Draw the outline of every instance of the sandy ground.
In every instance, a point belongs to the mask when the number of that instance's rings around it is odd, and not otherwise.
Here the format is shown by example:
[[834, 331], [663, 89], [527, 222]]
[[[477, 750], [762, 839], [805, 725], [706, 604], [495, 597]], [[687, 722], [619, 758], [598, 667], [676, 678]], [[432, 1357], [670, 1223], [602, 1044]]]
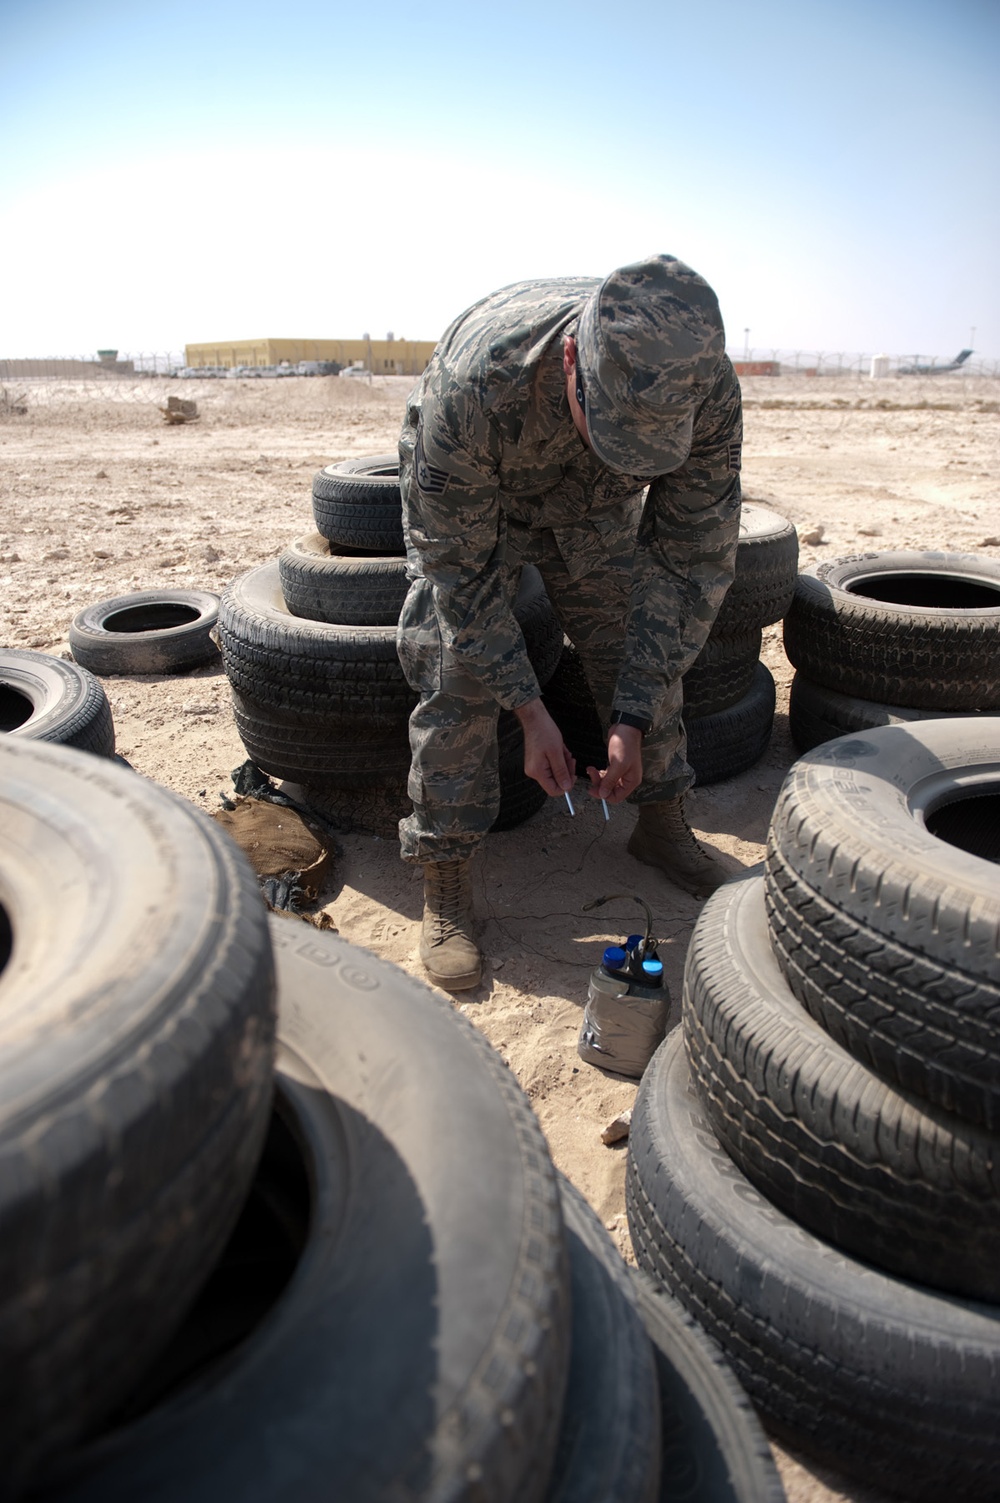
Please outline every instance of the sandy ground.
[[[21, 387], [0, 402], [0, 644], [67, 655], [69, 622], [87, 604], [139, 589], [168, 585], [217, 590], [312, 528], [311, 481], [315, 469], [338, 459], [393, 450], [409, 380], [145, 381], [114, 395], [87, 387]], [[589, 972], [605, 944], [636, 927], [637, 905], [620, 901], [588, 916], [581, 905], [609, 893], [634, 892], [651, 904], [672, 994], [679, 999], [684, 953], [700, 906], [624, 851], [634, 814], [615, 808], [608, 824], [581, 788], [576, 819], [554, 800], [519, 829], [489, 837], [478, 861], [477, 880], [488, 962], [482, 988], [455, 999], [514, 1068], [539, 1117], [556, 1161], [592, 1203], [627, 1257], [631, 1257], [623, 1200], [625, 1147], [603, 1147], [600, 1129], [634, 1099], [636, 1085], [586, 1066], [575, 1052]], [[982, 378], [889, 379], [784, 377], [747, 379], [744, 493], [789, 517], [800, 531], [802, 564], [866, 549], [935, 548], [1000, 556], [998, 471], [1000, 383]], [[221, 666], [172, 677], [107, 678], [119, 750], [139, 771], [210, 810], [232, 789], [230, 773], [244, 759]], [[355, 833], [341, 837], [324, 906], [341, 934], [421, 976], [416, 950], [421, 898], [420, 873], [403, 865], [393, 840]], [[776, 677], [778, 708], [769, 751], [750, 773], [691, 795], [691, 822], [704, 837], [744, 866], [760, 860], [774, 798], [794, 754], [787, 728], [788, 666], [778, 626], [765, 631], [764, 659]], [[775, 1448], [791, 1503], [877, 1503], [877, 1495]], [[167, 427], [158, 409], [169, 394], [197, 400], [199, 421]]]

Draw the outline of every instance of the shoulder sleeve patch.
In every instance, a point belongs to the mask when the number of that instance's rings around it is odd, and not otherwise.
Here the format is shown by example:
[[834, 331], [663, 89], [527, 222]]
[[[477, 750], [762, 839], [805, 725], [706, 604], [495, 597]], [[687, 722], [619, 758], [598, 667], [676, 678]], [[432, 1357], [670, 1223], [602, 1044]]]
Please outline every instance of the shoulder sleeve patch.
[[420, 492], [431, 495], [440, 495], [445, 491], [449, 478], [447, 472], [431, 465], [427, 462], [424, 450], [421, 429], [418, 433], [414, 458], [415, 475]]
[[741, 443], [737, 441], [729, 443], [729, 471], [740, 471], [741, 467]]

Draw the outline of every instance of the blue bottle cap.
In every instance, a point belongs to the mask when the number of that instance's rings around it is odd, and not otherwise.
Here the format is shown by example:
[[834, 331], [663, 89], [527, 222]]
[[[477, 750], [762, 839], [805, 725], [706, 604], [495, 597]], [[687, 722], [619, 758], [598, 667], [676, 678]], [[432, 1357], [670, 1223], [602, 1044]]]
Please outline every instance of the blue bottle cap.
[[657, 959], [648, 959], [643, 961], [642, 968], [644, 975], [651, 981], [657, 981], [662, 978], [663, 968], [663, 962]]
[[625, 942], [625, 949], [630, 952], [643, 942], [645, 936], [641, 934], [635, 934], [628, 936]]
[[626, 952], [621, 946], [610, 946], [605, 949], [603, 956], [603, 963], [606, 969], [613, 971], [620, 970], [626, 963]]

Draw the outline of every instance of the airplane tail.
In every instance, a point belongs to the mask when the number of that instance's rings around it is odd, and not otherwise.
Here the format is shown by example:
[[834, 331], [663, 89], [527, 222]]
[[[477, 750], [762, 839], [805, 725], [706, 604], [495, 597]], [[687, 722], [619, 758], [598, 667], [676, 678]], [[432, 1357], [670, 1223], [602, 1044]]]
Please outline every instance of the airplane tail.
[[954, 366], [959, 366], [965, 362], [974, 351], [970, 349], [963, 349], [956, 357], [953, 363]]

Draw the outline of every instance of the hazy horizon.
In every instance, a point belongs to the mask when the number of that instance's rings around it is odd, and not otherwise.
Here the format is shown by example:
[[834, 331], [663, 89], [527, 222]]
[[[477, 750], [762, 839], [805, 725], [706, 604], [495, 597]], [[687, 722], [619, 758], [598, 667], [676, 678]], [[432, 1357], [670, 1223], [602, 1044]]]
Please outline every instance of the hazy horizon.
[[257, 0], [180, 0], [161, 11], [126, 0], [8, 0], [0, 15], [0, 121], [9, 147], [0, 166], [0, 254], [8, 296], [0, 333], [5, 358], [182, 350], [186, 343], [254, 337], [359, 338], [364, 333], [433, 340], [459, 311], [489, 291], [527, 276], [598, 275], [657, 250], [675, 253], [709, 279], [721, 299], [731, 353], [778, 351], [885, 353], [947, 361], [970, 342], [982, 360], [1000, 359], [1000, 195], [998, 191], [1000, 8], [983, 0], [702, 0], [624, 0], [611, 14], [592, 0], [507, 1], [502, 17], [449, 0], [429, 0], [417, 13], [393, 0], [362, 7], [291, 0], [278, 12]]

